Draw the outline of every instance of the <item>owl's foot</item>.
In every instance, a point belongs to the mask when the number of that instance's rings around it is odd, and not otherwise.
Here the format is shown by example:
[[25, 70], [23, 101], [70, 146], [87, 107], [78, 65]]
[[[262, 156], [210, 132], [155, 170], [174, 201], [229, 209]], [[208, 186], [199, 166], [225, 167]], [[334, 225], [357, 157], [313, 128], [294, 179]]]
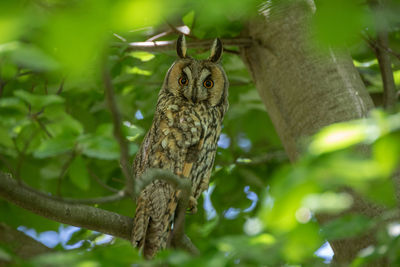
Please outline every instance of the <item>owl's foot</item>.
[[190, 196], [189, 201], [188, 208], [189, 212], [193, 214], [197, 213], [197, 204], [198, 204], [196, 199], [192, 196]]

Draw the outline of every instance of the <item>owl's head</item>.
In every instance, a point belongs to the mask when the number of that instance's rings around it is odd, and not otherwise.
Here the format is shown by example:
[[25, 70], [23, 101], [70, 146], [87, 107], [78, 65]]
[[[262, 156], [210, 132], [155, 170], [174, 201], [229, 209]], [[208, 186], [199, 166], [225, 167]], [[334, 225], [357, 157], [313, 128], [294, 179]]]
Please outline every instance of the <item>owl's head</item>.
[[222, 105], [227, 105], [228, 87], [229, 85], [227, 77], [222, 67], [219, 63], [221, 58], [223, 49], [221, 41], [217, 38], [214, 42], [211, 48], [211, 52], [209, 58], [205, 60], [196, 60], [187, 55], [187, 49], [184, 36], [182, 34], [177, 41], [177, 52], [179, 59], [174, 62], [167, 74], [163, 89], [166, 90], [173, 95], [193, 104], [204, 103], [211, 107]]

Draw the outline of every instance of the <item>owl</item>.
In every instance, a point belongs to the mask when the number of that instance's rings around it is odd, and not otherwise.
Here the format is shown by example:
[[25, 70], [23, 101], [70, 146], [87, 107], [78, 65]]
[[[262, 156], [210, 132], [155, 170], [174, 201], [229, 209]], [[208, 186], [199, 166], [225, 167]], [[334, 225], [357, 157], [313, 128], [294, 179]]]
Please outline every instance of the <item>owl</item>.
[[[168, 70], [159, 94], [153, 121], [150, 129], [145, 136], [134, 162], [134, 170], [136, 179], [141, 179], [142, 174], [149, 168], [156, 168], [168, 170], [184, 179], [190, 179], [192, 183], [192, 193], [189, 204], [189, 209], [196, 212], [197, 200], [201, 194], [208, 186], [216, 152], [224, 115], [228, 107], [228, 80], [225, 72], [219, 63], [221, 58], [223, 48], [220, 40], [216, 39], [211, 48], [211, 54], [207, 60], [196, 60], [187, 55], [187, 49], [184, 36], [180, 36], [177, 41], [177, 52], [178, 58]], [[162, 180], [155, 180], [142, 190], [138, 196], [132, 236], [132, 244], [142, 250], [145, 258], [152, 258], [161, 249], [165, 248], [169, 239], [178, 201], [178, 194], [173, 186]]]

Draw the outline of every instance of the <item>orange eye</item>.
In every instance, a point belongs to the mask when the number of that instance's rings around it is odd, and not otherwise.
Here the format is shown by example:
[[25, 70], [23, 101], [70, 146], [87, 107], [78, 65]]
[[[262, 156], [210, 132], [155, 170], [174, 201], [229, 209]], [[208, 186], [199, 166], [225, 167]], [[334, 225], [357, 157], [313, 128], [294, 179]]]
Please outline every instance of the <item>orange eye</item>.
[[210, 79], [208, 79], [203, 82], [204, 87], [206, 87], [208, 89], [212, 88], [214, 84], [212, 80]]
[[178, 81], [181, 86], [185, 86], [188, 85], [188, 79], [186, 77], [182, 76], [183, 77], [180, 77]]

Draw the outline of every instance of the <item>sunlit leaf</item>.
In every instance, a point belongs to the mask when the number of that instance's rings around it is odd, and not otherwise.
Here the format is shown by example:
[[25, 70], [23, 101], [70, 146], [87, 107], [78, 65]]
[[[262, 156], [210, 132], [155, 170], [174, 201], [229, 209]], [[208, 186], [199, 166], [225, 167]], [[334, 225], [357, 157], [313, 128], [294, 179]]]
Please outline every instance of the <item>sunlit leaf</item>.
[[182, 17], [182, 22], [183, 20], [184, 24], [190, 28], [192, 28], [193, 22], [194, 22], [195, 12], [196, 11], [192, 10]]
[[309, 151], [313, 154], [317, 155], [323, 153], [329, 152], [346, 148], [364, 141], [369, 137], [367, 132], [376, 132], [377, 136], [379, 133], [379, 128], [373, 125], [371, 126], [363, 121], [359, 121], [355, 122], [339, 123], [326, 127], [317, 134], [315, 136], [309, 147]]
[[151, 53], [143, 51], [134, 51], [136, 52], [131, 52], [130, 54], [132, 57], [140, 59], [143, 63], [144, 62], [152, 60], [155, 56]]
[[392, 173], [399, 163], [400, 151], [400, 134], [394, 134], [388, 135], [380, 139], [374, 144], [373, 148], [373, 152], [374, 158], [380, 165], [383, 171], [388, 175]]
[[152, 72], [147, 70], [139, 69], [141, 68], [134, 66], [136, 67], [130, 67], [126, 69], [126, 72], [131, 74], [135, 74], [148, 76], [152, 74]]
[[309, 209], [315, 213], [337, 213], [347, 209], [352, 205], [353, 201], [352, 196], [347, 193], [343, 193], [325, 192], [320, 194], [311, 194], [304, 198], [302, 206]]

